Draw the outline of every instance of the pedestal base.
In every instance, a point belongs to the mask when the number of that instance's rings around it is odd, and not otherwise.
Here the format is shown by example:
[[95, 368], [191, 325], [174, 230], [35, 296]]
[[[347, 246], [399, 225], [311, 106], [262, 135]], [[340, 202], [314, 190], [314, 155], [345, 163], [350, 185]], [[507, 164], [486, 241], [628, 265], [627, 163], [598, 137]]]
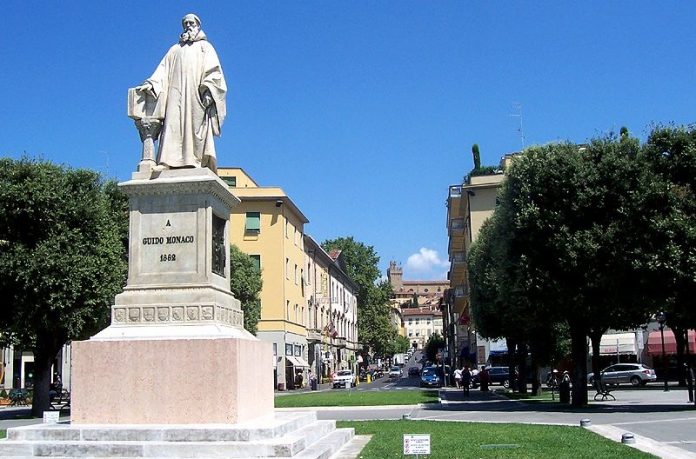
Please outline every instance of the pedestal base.
[[273, 412], [273, 385], [271, 344], [252, 339], [220, 337], [207, 339], [179, 337], [175, 339], [145, 339], [73, 341], [71, 419], [73, 424], [233, 424], [269, 415]]

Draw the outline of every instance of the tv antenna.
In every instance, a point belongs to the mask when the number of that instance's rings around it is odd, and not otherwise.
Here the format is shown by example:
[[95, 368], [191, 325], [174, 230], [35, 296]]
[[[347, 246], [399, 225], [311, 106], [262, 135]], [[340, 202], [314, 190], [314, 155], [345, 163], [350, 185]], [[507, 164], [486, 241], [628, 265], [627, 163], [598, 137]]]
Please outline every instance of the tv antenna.
[[517, 131], [519, 132], [522, 148], [523, 151], [525, 147], [525, 139], [523, 127], [522, 112], [522, 104], [518, 102], [513, 102], [512, 106], [516, 113], [510, 114], [509, 116], [518, 118], [519, 123]]

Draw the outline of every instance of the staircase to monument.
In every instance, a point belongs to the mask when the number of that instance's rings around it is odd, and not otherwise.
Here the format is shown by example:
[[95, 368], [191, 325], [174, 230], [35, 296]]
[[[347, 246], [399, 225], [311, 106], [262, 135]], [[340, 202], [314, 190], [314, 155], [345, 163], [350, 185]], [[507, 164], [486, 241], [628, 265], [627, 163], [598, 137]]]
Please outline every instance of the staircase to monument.
[[317, 420], [316, 412], [277, 412], [272, 416], [249, 422], [230, 425], [94, 425], [44, 424], [7, 429], [7, 440], [0, 440], [0, 457], [11, 458], [48, 457], [55, 458], [243, 458], [247, 457], [330, 458], [354, 438], [354, 429], [337, 429], [334, 421]]

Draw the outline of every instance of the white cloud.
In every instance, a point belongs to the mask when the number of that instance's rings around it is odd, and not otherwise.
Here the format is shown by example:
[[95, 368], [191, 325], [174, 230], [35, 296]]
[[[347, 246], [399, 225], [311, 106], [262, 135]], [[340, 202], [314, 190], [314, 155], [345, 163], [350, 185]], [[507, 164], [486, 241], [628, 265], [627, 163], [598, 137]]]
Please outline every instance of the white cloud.
[[406, 263], [406, 268], [415, 272], [424, 273], [430, 272], [434, 269], [446, 268], [449, 267], [449, 260], [442, 260], [439, 256], [437, 251], [423, 247], [416, 253], [409, 256]]

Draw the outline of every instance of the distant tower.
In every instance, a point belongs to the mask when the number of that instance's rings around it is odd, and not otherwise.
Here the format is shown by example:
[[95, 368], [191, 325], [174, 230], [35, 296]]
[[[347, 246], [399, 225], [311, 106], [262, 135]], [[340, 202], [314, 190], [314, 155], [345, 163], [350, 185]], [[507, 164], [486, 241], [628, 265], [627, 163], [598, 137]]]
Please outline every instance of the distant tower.
[[389, 269], [388, 267], [387, 272], [387, 277], [390, 284], [395, 293], [399, 292], [403, 285], [403, 270], [401, 266], [398, 266], [396, 261], [390, 261]]

